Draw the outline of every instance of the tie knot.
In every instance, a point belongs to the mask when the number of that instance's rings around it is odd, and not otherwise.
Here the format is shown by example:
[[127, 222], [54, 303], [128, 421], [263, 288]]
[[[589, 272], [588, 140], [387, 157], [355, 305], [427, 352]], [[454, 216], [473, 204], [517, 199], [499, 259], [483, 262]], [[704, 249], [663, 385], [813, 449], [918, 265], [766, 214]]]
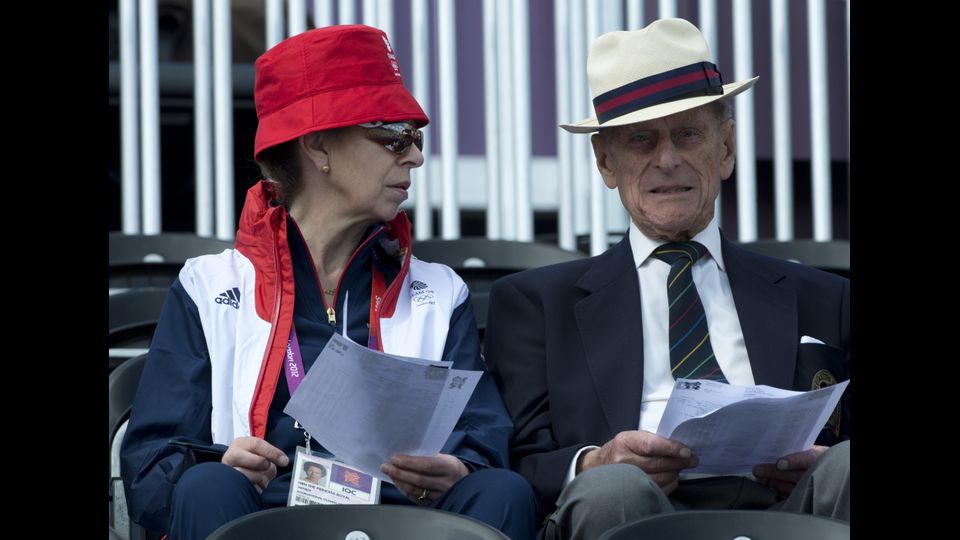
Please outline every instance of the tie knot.
[[676, 262], [681, 259], [687, 259], [695, 263], [702, 255], [706, 254], [707, 250], [703, 245], [698, 242], [691, 241], [687, 242], [674, 242], [665, 244], [660, 246], [654, 250], [653, 255], [657, 258], [666, 262], [672, 266]]

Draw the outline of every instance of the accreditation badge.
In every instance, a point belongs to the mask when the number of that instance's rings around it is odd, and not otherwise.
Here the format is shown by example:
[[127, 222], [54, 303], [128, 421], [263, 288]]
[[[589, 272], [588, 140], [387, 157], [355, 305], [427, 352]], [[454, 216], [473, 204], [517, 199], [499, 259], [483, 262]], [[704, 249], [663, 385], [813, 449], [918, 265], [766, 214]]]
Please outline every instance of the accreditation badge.
[[380, 500], [380, 480], [344, 463], [316, 456], [304, 447], [297, 447], [288, 498], [288, 506], [295, 506], [325, 504], [377, 504]]

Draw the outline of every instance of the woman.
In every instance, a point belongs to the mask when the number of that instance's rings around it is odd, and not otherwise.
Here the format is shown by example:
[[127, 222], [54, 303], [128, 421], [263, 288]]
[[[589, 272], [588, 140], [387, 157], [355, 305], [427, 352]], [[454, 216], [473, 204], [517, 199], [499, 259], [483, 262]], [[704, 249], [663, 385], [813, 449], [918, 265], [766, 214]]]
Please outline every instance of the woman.
[[[305, 444], [305, 433], [283, 410], [295, 386], [284, 368], [287, 353], [307, 370], [334, 333], [347, 334], [353, 341], [394, 354], [452, 361], [457, 368], [483, 370], [474, 318], [465, 284], [450, 268], [411, 258], [410, 220], [399, 209], [410, 185], [410, 170], [423, 164], [421, 127], [429, 120], [404, 87], [396, 58], [384, 32], [354, 24], [313, 30], [280, 42], [256, 61], [255, 103], [259, 120], [254, 152], [265, 178], [247, 192], [234, 250], [189, 260], [171, 289], [154, 337], [121, 452], [122, 470], [131, 518], [145, 527], [168, 534], [170, 539], [201, 538], [233, 518], [286, 503], [296, 446]], [[516, 539], [533, 537], [536, 508], [531, 488], [516, 474], [506, 470], [512, 424], [491, 378], [485, 374], [441, 453], [434, 457], [394, 456], [381, 469], [396, 485], [384, 484], [381, 500], [386, 503], [427, 505], [484, 520]], [[423, 302], [420, 293], [424, 283], [433, 294], [432, 302]], [[312, 451], [330, 456], [315, 440], [310, 440]]]
[[303, 466], [304, 476], [303, 478], [305, 482], [312, 484], [319, 485], [323, 483], [323, 480], [326, 475], [326, 469], [320, 464], [312, 462], [305, 462]]

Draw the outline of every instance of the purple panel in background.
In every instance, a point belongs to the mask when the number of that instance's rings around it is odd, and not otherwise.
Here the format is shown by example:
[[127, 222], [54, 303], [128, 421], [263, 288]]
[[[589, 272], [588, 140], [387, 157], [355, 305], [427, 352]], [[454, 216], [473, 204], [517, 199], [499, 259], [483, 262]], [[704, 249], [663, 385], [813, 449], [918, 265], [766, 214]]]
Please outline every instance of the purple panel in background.
[[533, 156], [557, 156], [557, 136], [559, 128], [556, 113], [556, 79], [554, 45], [555, 41], [554, 16], [554, 0], [530, 0], [529, 10], [529, 35], [537, 38], [531, 43], [530, 55], [531, 131], [531, 150]]
[[485, 145], [484, 116], [485, 112], [484, 95], [483, 30], [483, 3], [478, 1], [472, 2], [455, 2], [456, 9], [457, 85], [458, 99], [457, 103], [458, 127], [458, 150], [461, 155], [485, 155]]
[[390, 37], [393, 47], [398, 59], [403, 77], [404, 85], [409, 91], [413, 92], [413, 79], [416, 75], [413, 71], [412, 53], [410, 0], [393, 0], [393, 21], [394, 27]]

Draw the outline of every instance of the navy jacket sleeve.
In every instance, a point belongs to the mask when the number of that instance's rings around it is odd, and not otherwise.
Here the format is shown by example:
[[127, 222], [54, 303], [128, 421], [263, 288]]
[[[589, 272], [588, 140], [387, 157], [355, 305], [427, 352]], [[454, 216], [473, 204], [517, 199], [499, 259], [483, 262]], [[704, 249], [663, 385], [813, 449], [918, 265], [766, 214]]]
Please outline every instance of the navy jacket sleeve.
[[442, 357], [443, 361], [452, 361], [454, 368], [484, 372], [452, 433], [441, 452], [455, 455], [472, 470], [487, 467], [509, 468], [509, 441], [513, 431], [513, 426], [493, 379], [486, 369], [480, 356], [479, 336], [471, 301], [469, 297], [451, 314], [449, 330]]
[[131, 519], [146, 528], [166, 533], [170, 517], [170, 501], [173, 488], [186, 468], [202, 461], [219, 461], [227, 447], [212, 444], [210, 420], [211, 416], [211, 376], [209, 358], [197, 308], [178, 280], [171, 288], [167, 296], [138, 388], [120, 453], [122, 477]]

